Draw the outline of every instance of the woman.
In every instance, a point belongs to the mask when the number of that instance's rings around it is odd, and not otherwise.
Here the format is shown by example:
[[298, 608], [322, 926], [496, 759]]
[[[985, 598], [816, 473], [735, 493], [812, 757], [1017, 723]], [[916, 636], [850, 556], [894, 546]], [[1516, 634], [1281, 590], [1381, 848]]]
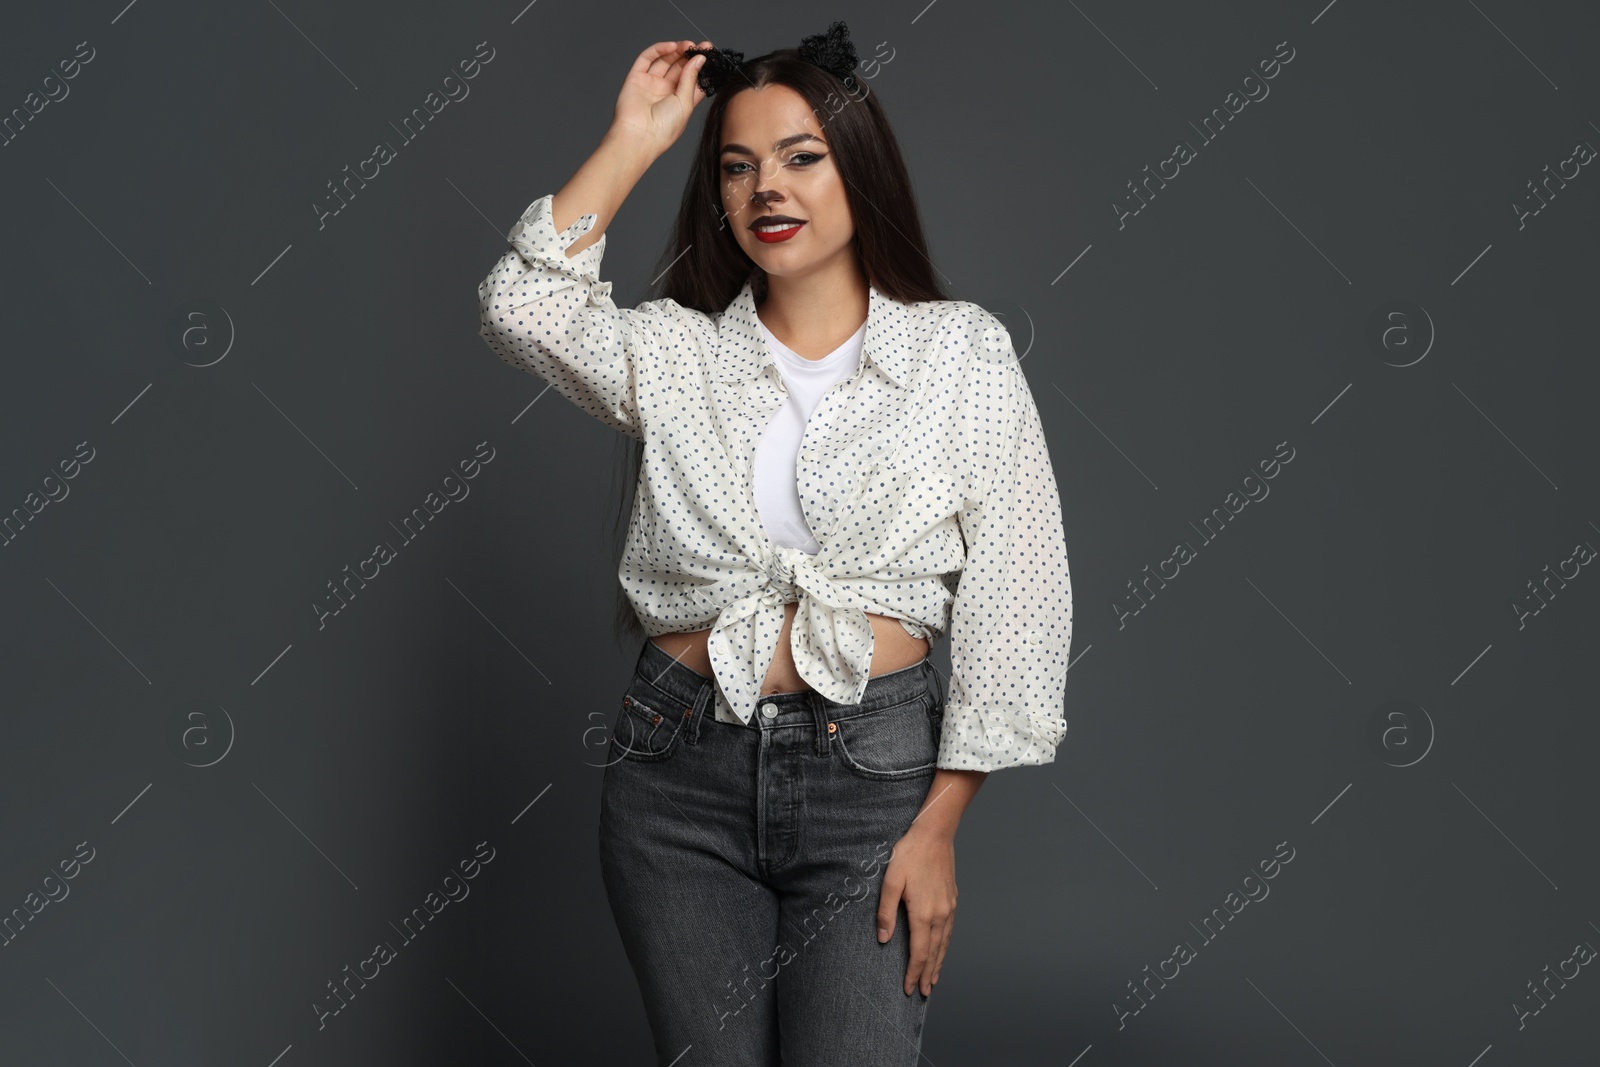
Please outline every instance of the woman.
[[[852, 73], [857, 61], [843, 24], [756, 59], [687, 41], [655, 43], [633, 62], [602, 144], [559, 192], [536, 199], [510, 233], [511, 248], [480, 286], [482, 336], [504, 361], [542, 377], [571, 402], [639, 443], [640, 468], [618, 578], [648, 637], [614, 722], [602, 794], [599, 852], [610, 904], [644, 998], [659, 1064], [790, 1065], [916, 1063], [928, 999], [949, 946], [955, 907], [954, 836], [961, 814], [991, 770], [1051, 762], [1060, 739], [1072, 607], [1059, 499], [1035, 404], [1004, 327], [976, 304], [944, 299], [933, 278], [906, 170], [881, 106]], [[706, 96], [713, 97], [683, 198], [661, 299], [619, 309], [599, 276], [605, 229], [638, 179], [676, 140]], [[929, 660], [930, 637], [952, 633], [951, 697]]]

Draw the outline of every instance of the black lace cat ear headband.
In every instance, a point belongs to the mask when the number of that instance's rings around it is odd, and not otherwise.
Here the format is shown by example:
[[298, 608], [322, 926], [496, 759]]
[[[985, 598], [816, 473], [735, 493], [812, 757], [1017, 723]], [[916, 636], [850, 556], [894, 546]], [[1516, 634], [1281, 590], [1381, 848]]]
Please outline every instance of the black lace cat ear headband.
[[[797, 49], [800, 58], [834, 74], [849, 89], [856, 89], [857, 83], [854, 74], [858, 59], [856, 50], [850, 39], [846, 23], [842, 20], [831, 23], [825, 32], [804, 37]], [[744, 52], [713, 47], [709, 49], [690, 48], [683, 51], [686, 58], [703, 55], [707, 58], [696, 76], [699, 86], [707, 97], [714, 96], [718, 89], [737, 76], [744, 61]]]

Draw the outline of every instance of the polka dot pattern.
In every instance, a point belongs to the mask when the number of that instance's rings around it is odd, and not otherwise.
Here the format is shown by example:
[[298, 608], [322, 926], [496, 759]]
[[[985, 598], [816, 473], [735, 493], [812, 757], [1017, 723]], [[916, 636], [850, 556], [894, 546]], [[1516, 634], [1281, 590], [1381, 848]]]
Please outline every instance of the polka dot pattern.
[[1061, 503], [1036, 403], [1004, 325], [984, 309], [968, 301], [898, 302], [872, 287], [862, 356], [853, 375], [827, 391], [808, 421], [796, 462], [796, 484], [804, 515], [821, 549], [814, 554], [771, 542], [757, 512], [752, 484], [756, 446], [784, 399], [779, 368], [763, 336], [749, 282], [723, 312], [711, 316], [664, 298], [618, 309], [599, 273], [607, 235], [569, 259], [564, 251], [598, 221], [591, 212], [557, 233], [549, 194], [531, 204], [508, 235], [511, 247], [479, 286], [481, 336], [503, 361], [543, 379], [583, 411], [645, 445], [619, 578], [648, 635], [708, 628], [719, 712], [749, 723], [780, 635], [786, 602], [798, 602], [789, 643], [800, 676], [832, 701], [858, 703], [867, 685], [874, 640], [867, 612], [898, 618], [909, 632], [951, 637], [952, 669], [937, 767], [981, 771], [1050, 763], [1067, 729], [1063, 711], [1073, 609]]

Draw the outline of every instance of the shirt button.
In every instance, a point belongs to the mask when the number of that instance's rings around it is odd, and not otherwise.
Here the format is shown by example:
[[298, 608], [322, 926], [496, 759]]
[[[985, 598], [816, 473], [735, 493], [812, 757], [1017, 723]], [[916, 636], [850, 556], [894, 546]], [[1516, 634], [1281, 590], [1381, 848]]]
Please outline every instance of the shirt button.
[[815, 452], [809, 448], [801, 452], [800, 456], [803, 460], [810, 461], [815, 458]]
[[764, 716], [770, 719], [776, 717], [778, 713], [777, 706], [769, 702], [761, 705], [761, 711]]

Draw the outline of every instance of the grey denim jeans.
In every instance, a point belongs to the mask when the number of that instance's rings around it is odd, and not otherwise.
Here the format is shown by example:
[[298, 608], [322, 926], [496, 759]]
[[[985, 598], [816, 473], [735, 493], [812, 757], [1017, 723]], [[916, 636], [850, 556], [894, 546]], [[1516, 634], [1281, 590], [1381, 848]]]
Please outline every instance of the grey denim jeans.
[[877, 942], [876, 917], [882, 881], [893, 847], [917, 816], [932, 784], [945, 704], [942, 682], [930, 660], [870, 678], [860, 704], [840, 705], [811, 690], [762, 697], [751, 725], [720, 723], [713, 714], [714, 683], [647, 640], [611, 725], [599, 823], [601, 871], [616, 925], [640, 987], [659, 1067], [893, 1067], [918, 1063], [928, 997], [903, 991], [911, 951], [903, 902], [889, 943]]

